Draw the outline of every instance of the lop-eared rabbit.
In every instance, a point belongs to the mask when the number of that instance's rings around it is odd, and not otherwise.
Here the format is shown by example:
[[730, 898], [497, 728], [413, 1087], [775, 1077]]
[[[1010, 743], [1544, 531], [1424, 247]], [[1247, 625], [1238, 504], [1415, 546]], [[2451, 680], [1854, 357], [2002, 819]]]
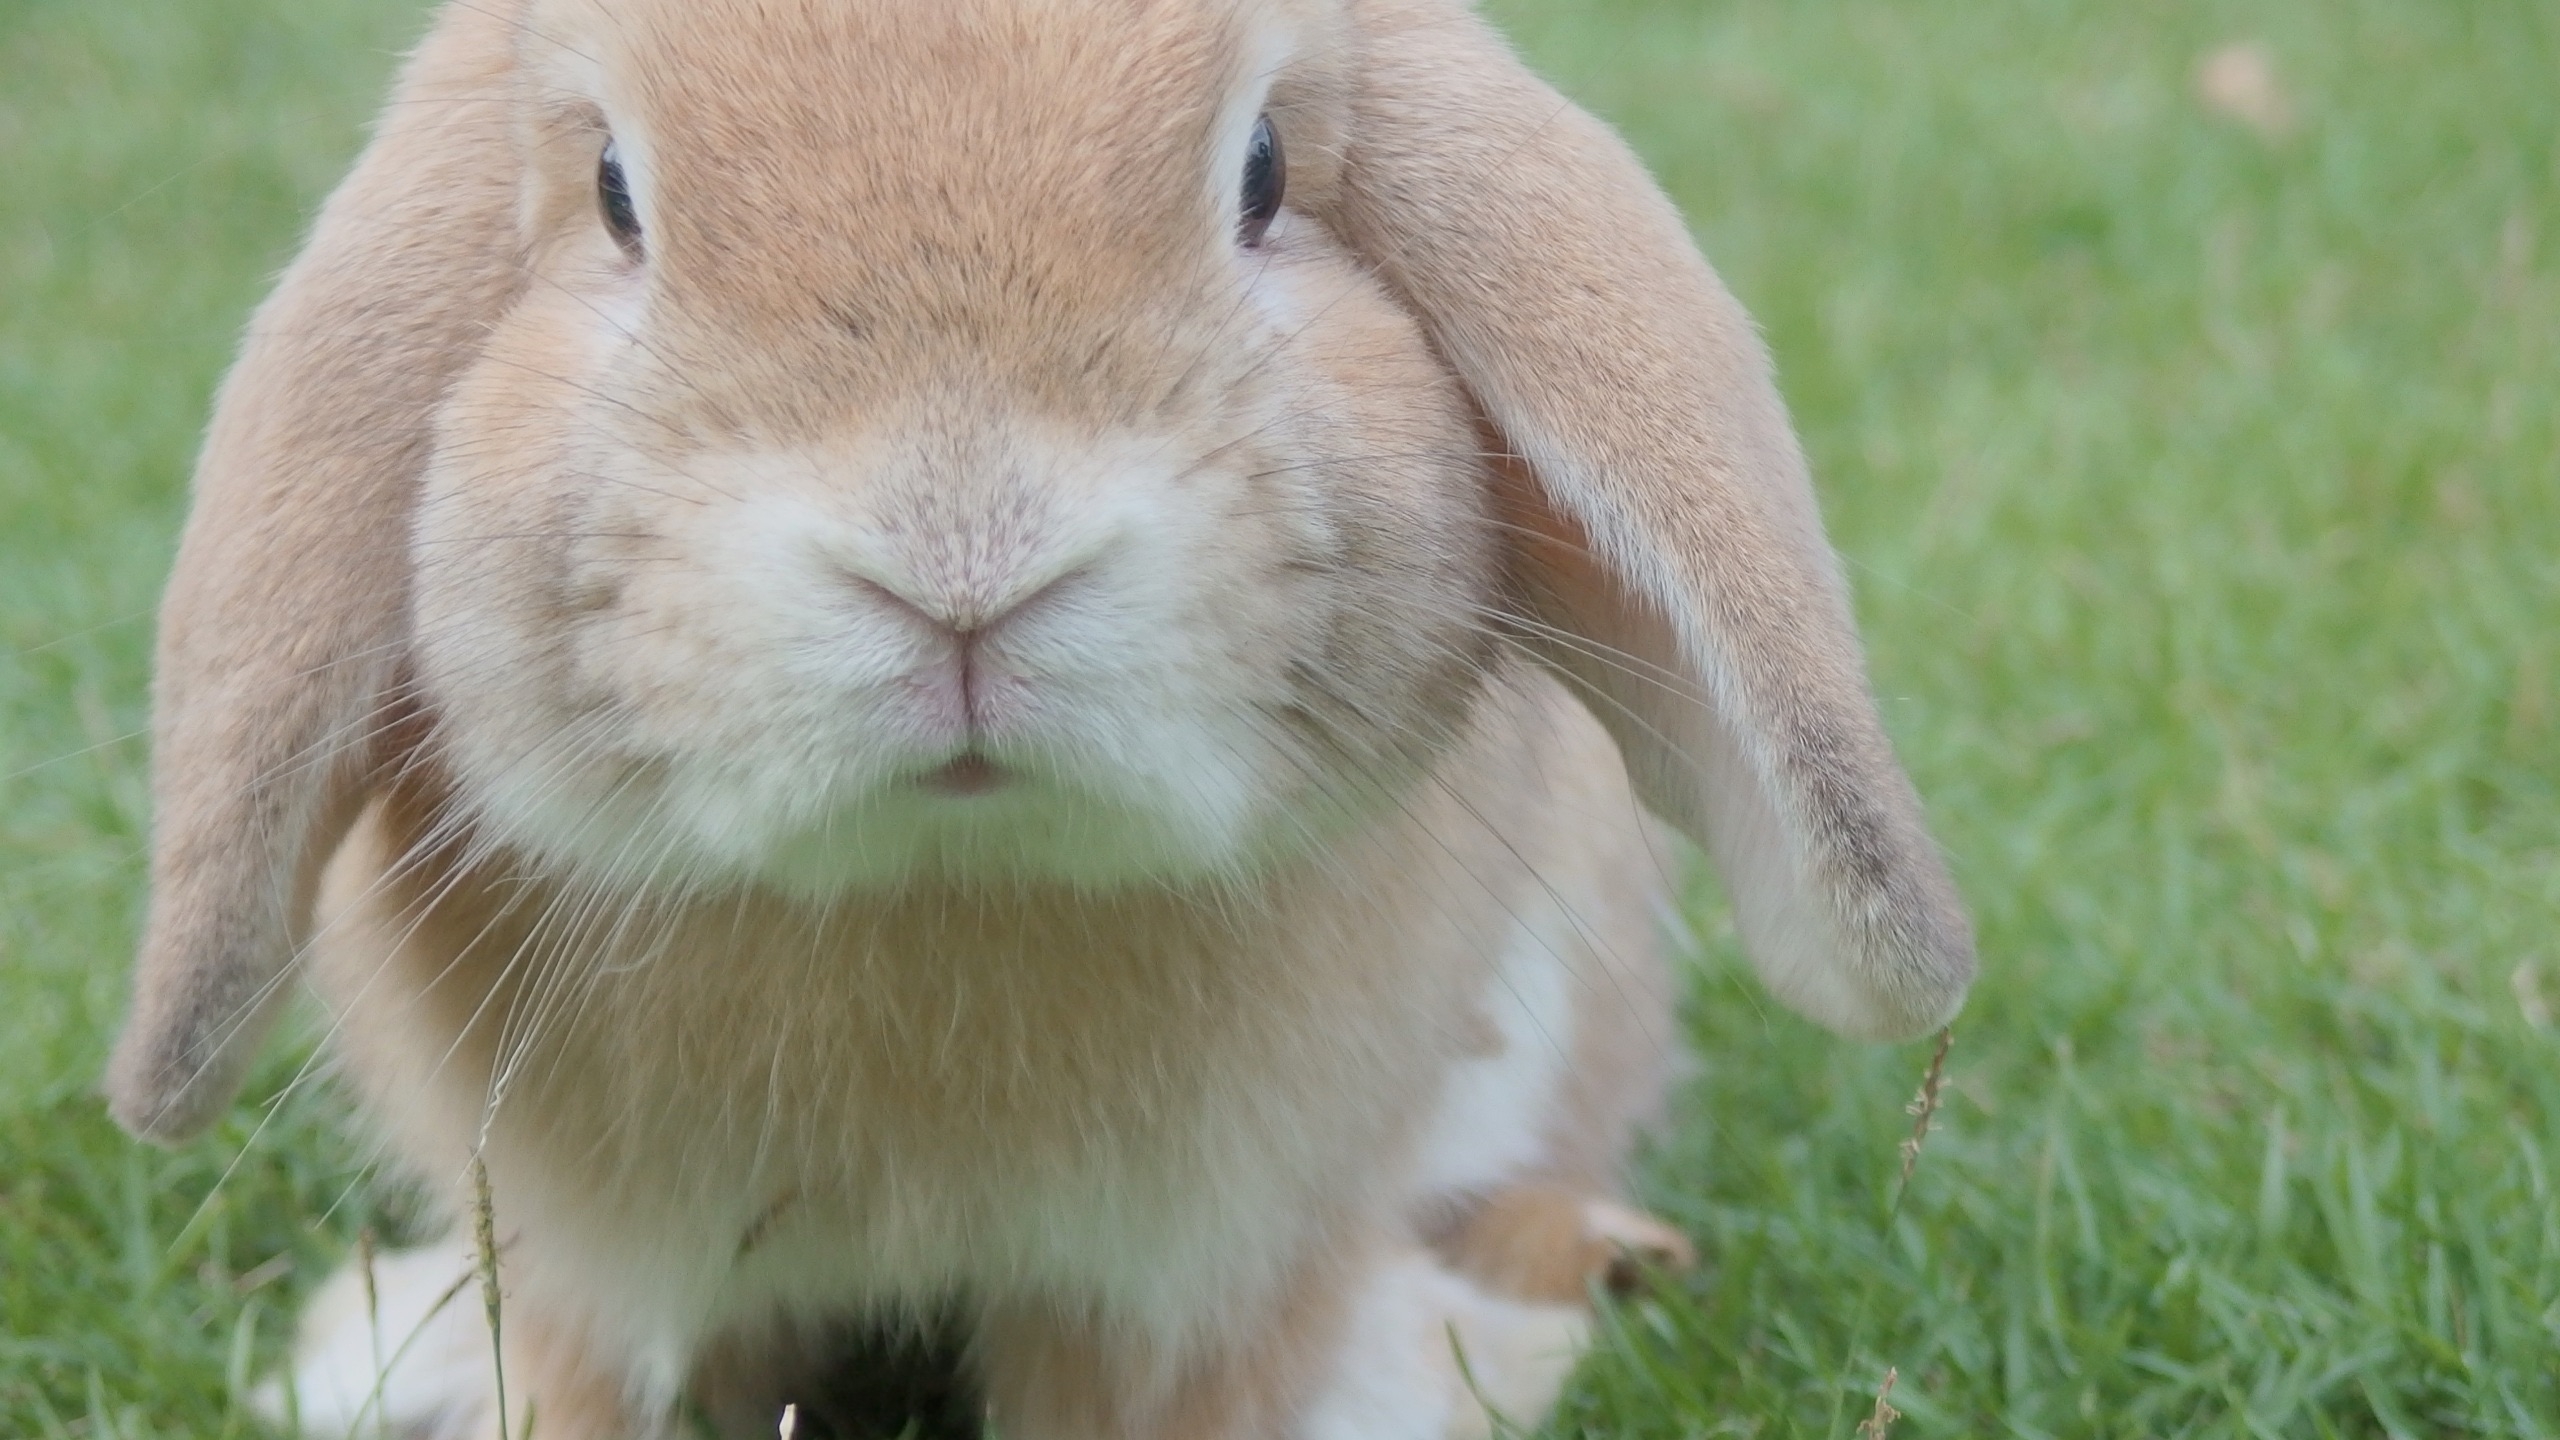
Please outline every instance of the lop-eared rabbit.
[[455, 1237], [337, 1277], [312, 1304], [289, 1389], [307, 1433], [489, 1438], [500, 1423], [469, 1235], [475, 1172], [493, 1197], [509, 1407], [544, 1440], [771, 1433], [860, 1334], [948, 1350], [960, 1419], [1018, 1440], [1425, 1440], [1545, 1412], [1608, 1283], [1687, 1244], [1619, 1198], [1622, 1159], [1677, 1050], [1656, 930], [1681, 832], [1711, 852], [1758, 970], [1779, 999], [1846, 1035], [1906, 1037], [1947, 1021], [1972, 975], [1970, 930], [1883, 733], [1800, 455], [1753, 329], [1624, 145], [1533, 77], [1458, 0], [454, 0], [410, 63], [370, 145], [264, 309], [220, 398], [162, 619], [152, 910], [109, 1094], [124, 1125], [166, 1143], [196, 1135], [227, 1105], [294, 975], [330, 1007], [329, 1053], [387, 1155], [445, 1205]]

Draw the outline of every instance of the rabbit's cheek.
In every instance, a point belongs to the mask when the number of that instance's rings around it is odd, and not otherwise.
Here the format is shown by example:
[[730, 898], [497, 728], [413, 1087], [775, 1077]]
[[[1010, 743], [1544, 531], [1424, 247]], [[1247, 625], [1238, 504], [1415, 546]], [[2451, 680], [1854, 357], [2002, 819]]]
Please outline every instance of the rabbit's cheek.
[[1014, 436], [960, 475], [911, 462], [922, 446], [691, 457], [679, 473], [618, 472], [558, 584], [578, 618], [533, 710], [569, 720], [527, 727], [524, 697], [440, 696], [467, 791], [501, 835], [594, 875], [639, 883], [677, 876], [757, 880], [819, 895], [932, 871], [1109, 883], [1229, 871], [1250, 863], [1276, 833], [1303, 839], [1308, 826], [1287, 811], [1264, 708], [1282, 693], [1291, 632], [1304, 624], [1258, 586], [1266, 544], [1234, 478], [1166, 459], [1181, 452], [1161, 437], [1081, 443]]

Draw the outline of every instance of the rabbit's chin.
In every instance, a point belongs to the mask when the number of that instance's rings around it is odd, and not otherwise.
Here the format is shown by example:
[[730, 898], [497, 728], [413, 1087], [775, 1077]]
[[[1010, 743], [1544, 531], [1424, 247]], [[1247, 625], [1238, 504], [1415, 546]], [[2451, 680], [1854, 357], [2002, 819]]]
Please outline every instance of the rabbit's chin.
[[565, 879], [678, 894], [751, 885], [816, 900], [901, 883], [1098, 888], [1241, 878], [1318, 843], [1356, 817], [1350, 807], [1273, 794], [1204, 744], [1197, 755], [1160, 754], [1150, 771], [1074, 770], [1019, 754], [970, 752], [858, 784], [813, 782], [809, 768], [669, 765], [645, 784], [551, 787], [540, 793], [481, 792], [472, 806], [477, 830]]

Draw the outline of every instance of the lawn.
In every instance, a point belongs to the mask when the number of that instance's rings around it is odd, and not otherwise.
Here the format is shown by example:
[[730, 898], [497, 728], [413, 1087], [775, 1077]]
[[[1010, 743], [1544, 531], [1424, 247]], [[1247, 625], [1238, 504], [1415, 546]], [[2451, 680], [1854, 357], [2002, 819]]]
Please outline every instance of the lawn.
[[[1779, 1013], [1751, 987], [1704, 888], [1691, 1020], [1701, 1066], [1644, 1172], [1647, 1198], [1698, 1236], [1708, 1262], [1688, 1285], [1621, 1311], [1551, 1431], [1555, 1436], [1851, 1435], [1891, 1366], [1897, 1435], [2560, 1436], [2560, 237], [2560, 9], [2543, 0], [1503, 0], [1494, 8], [1559, 83], [1628, 130], [1769, 333], [1853, 578], [1888, 716], [1978, 914], [1986, 973], [1954, 1042], [1939, 1121], [1903, 1192], [1899, 1150], [1928, 1047], [1857, 1048]], [[417, 13], [413, 0], [0, 0], [0, 1435], [253, 1436], [237, 1398], [282, 1348], [293, 1305], [369, 1226], [397, 1233], [401, 1200], [372, 1187], [324, 1086], [266, 1107], [308, 1054], [283, 1043], [217, 1135], [176, 1155], [124, 1141], [92, 1094], [139, 909], [148, 623], [208, 395], [243, 317], [345, 160]], [[2247, 41], [2275, 85], [2200, 100], [2199, 61]]]

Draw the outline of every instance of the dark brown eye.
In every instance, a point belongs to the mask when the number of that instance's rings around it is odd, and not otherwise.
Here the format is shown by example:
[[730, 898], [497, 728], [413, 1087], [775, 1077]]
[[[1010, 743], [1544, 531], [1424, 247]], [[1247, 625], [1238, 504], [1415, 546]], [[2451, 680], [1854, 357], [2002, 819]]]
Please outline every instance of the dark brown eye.
[[641, 255], [641, 226], [619, 156], [617, 142], [608, 139], [600, 158], [597, 181], [600, 205], [607, 228], [619, 245], [635, 260]]
[[1281, 208], [1286, 186], [1286, 163], [1281, 141], [1268, 114], [1259, 118], [1248, 143], [1243, 172], [1239, 234], [1242, 245], [1251, 246], [1259, 244]]

